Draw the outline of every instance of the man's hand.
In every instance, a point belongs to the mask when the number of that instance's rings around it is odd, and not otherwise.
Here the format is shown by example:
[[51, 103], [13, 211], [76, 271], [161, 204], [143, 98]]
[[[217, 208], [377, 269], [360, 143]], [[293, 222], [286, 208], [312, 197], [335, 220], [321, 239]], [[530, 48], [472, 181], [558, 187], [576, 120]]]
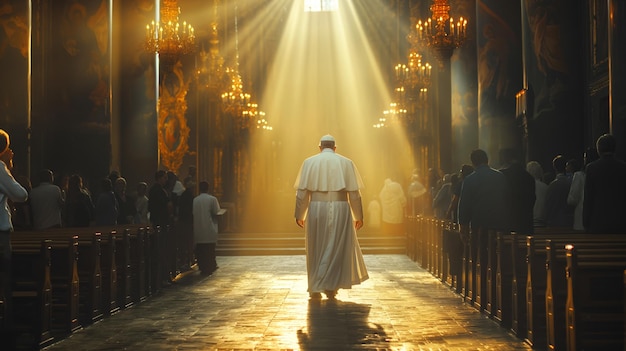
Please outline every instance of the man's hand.
[[358, 230], [362, 227], [364, 223], [363, 224], [363, 220], [356, 220], [355, 222], [355, 226], [356, 230]]
[[297, 225], [302, 228], [304, 228], [304, 220], [298, 219], [295, 220]]

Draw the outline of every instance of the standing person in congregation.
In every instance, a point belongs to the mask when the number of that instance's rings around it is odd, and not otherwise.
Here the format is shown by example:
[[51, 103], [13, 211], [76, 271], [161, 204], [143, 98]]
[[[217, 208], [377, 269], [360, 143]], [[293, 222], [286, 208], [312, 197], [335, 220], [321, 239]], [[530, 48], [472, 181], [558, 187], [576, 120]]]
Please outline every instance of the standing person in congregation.
[[405, 209], [407, 200], [402, 187], [399, 183], [387, 177], [379, 194], [379, 198], [381, 203], [382, 215], [382, 229], [383, 233], [388, 235], [403, 234], [405, 233], [404, 220]]
[[360, 175], [352, 160], [336, 153], [335, 138], [330, 135], [324, 135], [319, 142], [319, 153], [304, 160], [294, 185], [296, 192], [295, 219], [297, 226], [305, 228], [306, 242], [306, 259], [309, 295], [313, 299], [320, 299], [322, 291], [330, 299], [334, 299], [339, 289], [347, 289], [368, 279], [368, 275], [356, 233], [363, 225], [363, 211], [360, 190], [363, 186]]
[[524, 165], [520, 160], [518, 153], [515, 149], [508, 148], [501, 151], [501, 160], [504, 166], [499, 170], [506, 178], [509, 187], [507, 200], [509, 205], [509, 230], [517, 233], [528, 235], [534, 233], [533, 207], [536, 199], [535, 194], [535, 180], [531, 174], [527, 172]]
[[566, 159], [561, 155], [557, 155], [553, 160], [552, 164], [556, 175], [555, 179], [548, 185], [545, 201], [544, 216], [548, 227], [558, 227], [571, 229], [573, 226], [574, 212], [574, 208], [567, 203], [567, 199], [571, 184], [571, 178], [566, 175]]
[[127, 189], [127, 183], [126, 179], [120, 176], [113, 182], [115, 196], [118, 203], [119, 209], [117, 220], [117, 224], [129, 224], [133, 223], [136, 213], [135, 203], [135, 199], [128, 194]]
[[[584, 232], [585, 230], [583, 223], [584, 186], [586, 175], [585, 169], [588, 164], [598, 159], [597, 149], [593, 148], [588, 148], [583, 157], [583, 165], [582, 169], [574, 171], [573, 174], [572, 181], [568, 195], [568, 204], [575, 207], [574, 212], [574, 220], [573, 229], [577, 231]], [[567, 164], [571, 166], [571, 161]]]
[[220, 206], [216, 197], [209, 194], [209, 183], [206, 181], [201, 181], [199, 185], [199, 195], [193, 198], [192, 208], [193, 214], [193, 234], [197, 264], [202, 275], [211, 275], [218, 267], [216, 259], [216, 245], [218, 238], [218, 222], [217, 215], [220, 210]]
[[160, 270], [163, 285], [170, 285], [172, 280], [171, 263], [171, 254], [168, 245], [170, 240], [169, 235], [169, 228], [172, 223], [174, 208], [167, 190], [166, 185], [168, 181], [168, 176], [165, 171], [160, 170], [155, 173], [155, 182], [150, 188], [148, 195], [148, 210], [150, 214], [150, 222], [154, 228], [160, 228], [159, 235], [159, 250], [161, 254]]
[[604, 134], [597, 139], [596, 146], [599, 159], [587, 165], [584, 189], [583, 218], [583, 224], [587, 232], [600, 234], [625, 233], [623, 217], [626, 212], [626, 163], [615, 157], [616, 145], [615, 137], [610, 134]]
[[488, 163], [488, 157], [485, 151], [480, 149], [475, 149], [470, 155], [472, 163], [474, 167], [474, 172], [464, 178], [459, 203], [459, 222], [462, 234], [469, 234], [470, 229], [478, 234], [478, 230], [487, 229], [494, 229], [499, 230], [508, 228], [506, 196], [508, 192], [508, 186], [506, 178], [501, 172], [490, 167]]
[[452, 199], [453, 194], [452, 187], [452, 174], [445, 174], [443, 178], [443, 183], [441, 187], [433, 200], [432, 206], [435, 218], [443, 219], [447, 218], [446, 215]]
[[474, 167], [468, 164], [464, 164], [461, 169], [459, 179], [455, 186], [453, 186], [452, 191], [452, 198], [448, 209], [446, 214], [446, 218], [450, 218], [453, 222], [458, 223], [458, 205], [462, 189], [463, 181], [467, 176], [474, 172]]
[[544, 181], [544, 176], [543, 169], [540, 163], [536, 161], [531, 161], [526, 164], [526, 169], [529, 173], [534, 178], [535, 184], [535, 202], [533, 208], [533, 227], [545, 227], [545, 199], [548, 187], [548, 186]]
[[407, 193], [410, 199], [410, 215], [414, 216], [423, 213], [424, 207], [423, 203], [426, 196], [423, 196], [428, 192], [426, 188], [419, 180], [419, 176], [416, 169], [411, 176], [411, 181], [407, 190]]
[[[508, 186], [506, 178], [501, 172], [489, 166], [487, 153], [483, 150], [477, 149], [471, 152], [470, 158], [474, 168], [474, 172], [467, 176], [463, 181], [459, 202], [458, 215], [462, 240], [470, 243], [470, 253], [473, 263], [471, 269], [473, 299], [477, 297], [476, 293], [480, 291], [485, 292], [485, 279], [481, 279], [481, 287], [476, 286], [477, 265], [475, 263], [480, 256], [480, 262], [487, 262], [488, 230], [507, 230], [509, 225], [507, 217], [508, 213], [506, 198], [508, 191]], [[480, 273], [482, 277], [486, 277], [486, 264], [482, 264]]]
[[117, 224], [117, 219], [119, 212], [119, 206], [113, 190], [113, 186], [110, 178], [103, 178], [101, 181], [101, 191], [97, 197], [95, 207], [95, 226], [112, 226]]
[[[2, 256], [2, 261], [0, 264], [4, 267], [11, 267], [11, 258], [12, 254], [10, 237], [13, 230], [12, 217], [12, 213], [9, 202], [26, 202], [29, 194], [25, 188], [16, 181], [12, 174], [14, 154], [10, 147], [10, 138], [8, 133], [0, 128], [0, 248]], [[4, 296], [4, 310], [5, 316], [11, 316], [12, 296], [9, 289], [12, 283], [12, 275], [10, 269], [2, 274], [3, 281], [1, 283], [6, 291], [0, 291]], [[0, 337], [5, 340], [10, 340], [4, 344], [12, 345], [14, 336], [11, 330], [7, 330], [0, 333]]]
[[94, 217], [95, 209], [91, 195], [86, 187], [84, 187], [83, 181], [81, 176], [77, 174], [70, 175], [68, 182], [68, 188], [66, 202], [66, 223], [67, 227], [89, 227]]
[[54, 177], [52, 171], [48, 169], [44, 169], [39, 172], [38, 185], [33, 188], [30, 193], [30, 199], [33, 217], [33, 225], [34, 229], [39, 230], [51, 228], [60, 228], [62, 225], [62, 213], [65, 202], [64, 196], [59, 186], [53, 184]]
[[139, 182], [136, 186], [137, 198], [136, 196], [135, 203], [136, 212], [135, 219], [135, 223], [140, 224], [149, 224], [149, 217], [148, 204], [149, 200], [147, 196], [148, 187], [146, 182]]
[[194, 241], [193, 228], [193, 201], [196, 195], [196, 186], [195, 181], [191, 178], [187, 177], [184, 185], [185, 189], [182, 193], [179, 199], [179, 207], [177, 231], [177, 238], [178, 256], [179, 262], [176, 262], [182, 271], [188, 270], [193, 262], [193, 245]]

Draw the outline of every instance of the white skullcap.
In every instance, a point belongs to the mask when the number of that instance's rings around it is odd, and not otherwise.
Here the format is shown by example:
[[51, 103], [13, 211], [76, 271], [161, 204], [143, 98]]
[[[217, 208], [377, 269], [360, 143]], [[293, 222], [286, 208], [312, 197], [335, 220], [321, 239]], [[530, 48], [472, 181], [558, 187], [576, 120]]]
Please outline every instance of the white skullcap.
[[328, 141], [335, 142], [335, 138], [331, 135], [329, 134], [325, 134], [327, 135], [322, 136], [320, 140], [320, 145], [323, 142]]

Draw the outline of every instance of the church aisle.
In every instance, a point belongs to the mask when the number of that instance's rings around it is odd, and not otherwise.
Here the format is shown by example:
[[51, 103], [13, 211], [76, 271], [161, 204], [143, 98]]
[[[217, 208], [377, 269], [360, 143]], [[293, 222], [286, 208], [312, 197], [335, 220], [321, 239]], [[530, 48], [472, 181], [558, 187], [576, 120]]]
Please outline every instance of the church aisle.
[[336, 300], [309, 301], [306, 289], [305, 256], [242, 256], [218, 257], [219, 270], [207, 278], [194, 271], [149, 300], [77, 332], [72, 336], [46, 348], [47, 351], [68, 350], [384, 350], [530, 350], [530, 347], [469, 306], [465, 305], [459, 297], [404, 255], [364, 255], [371, 278], [350, 290], [340, 290]]

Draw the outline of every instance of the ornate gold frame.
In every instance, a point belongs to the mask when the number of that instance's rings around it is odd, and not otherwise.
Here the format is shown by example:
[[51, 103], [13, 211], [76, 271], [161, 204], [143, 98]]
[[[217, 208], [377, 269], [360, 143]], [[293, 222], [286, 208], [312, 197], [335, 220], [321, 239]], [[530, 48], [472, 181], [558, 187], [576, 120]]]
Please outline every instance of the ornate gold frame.
[[177, 84], [173, 84], [172, 92], [166, 85], [166, 79], [163, 79], [160, 89], [161, 93], [158, 103], [158, 148], [163, 166], [176, 174], [183, 162], [183, 158], [187, 154], [189, 149], [188, 142], [190, 130], [185, 115], [187, 108], [186, 96], [189, 82], [185, 84], [181, 65], [179, 61], [174, 67], [172, 72], [177, 79]]

